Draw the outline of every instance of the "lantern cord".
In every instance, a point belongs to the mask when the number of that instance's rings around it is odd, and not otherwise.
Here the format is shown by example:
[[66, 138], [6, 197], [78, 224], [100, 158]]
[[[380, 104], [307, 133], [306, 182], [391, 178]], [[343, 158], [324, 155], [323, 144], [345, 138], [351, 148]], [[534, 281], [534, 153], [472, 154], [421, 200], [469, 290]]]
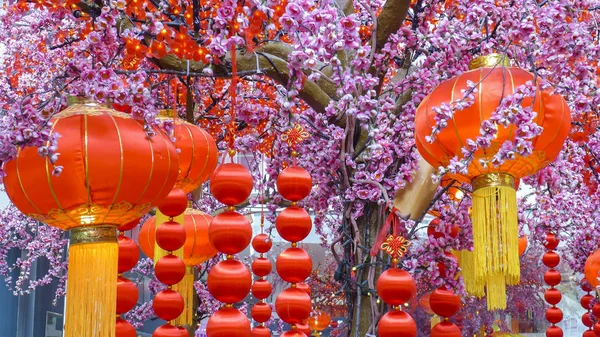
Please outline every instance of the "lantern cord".
[[193, 267], [186, 267], [186, 272], [182, 280], [178, 283], [173, 286], [173, 290], [179, 292], [182, 296], [184, 300], [184, 309], [181, 315], [173, 321], [173, 324], [177, 326], [186, 326], [191, 327], [193, 320], [194, 316], [193, 312], [194, 302], [194, 272]]
[[115, 316], [118, 264], [118, 245], [115, 239], [115, 242], [99, 242], [72, 244], [69, 248], [68, 277], [66, 300], [66, 306], [65, 337], [114, 337], [116, 326]]

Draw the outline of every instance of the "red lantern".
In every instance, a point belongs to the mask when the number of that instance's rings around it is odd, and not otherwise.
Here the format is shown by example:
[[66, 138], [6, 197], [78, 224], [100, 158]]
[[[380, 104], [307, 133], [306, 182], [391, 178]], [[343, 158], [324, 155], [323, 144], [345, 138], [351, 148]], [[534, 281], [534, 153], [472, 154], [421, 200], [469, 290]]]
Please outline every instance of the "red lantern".
[[596, 334], [597, 336], [600, 335], [600, 322], [598, 322], [594, 324], [594, 326], [593, 330]]
[[206, 328], [207, 335], [213, 337], [251, 337], [251, 332], [250, 323], [245, 315], [235, 308], [222, 308], [213, 314], [209, 319]]
[[242, 301], [249, 293], [252, 283], [252, 277], [247, 267], [238, 260], [229, 259], [218, 263], [209, 271], [207, 282], [208, 289], [212, 296], [220, 302], [229, 303], [234, 303]]
[[550, 250], [554, 250], [558, 247], [559, 241], [556, 235], [552, 233], [547, 233], [546, 236], [544, 245], [546, 249]]
[[132, 309], [137, 303], [138, 297], [138, 291], [137, 287], [133, 282], [126, 278], [119, 277], [117, 281], [117, 300], [116, 313], [121, 314], [125, 313]]
[[430, 337], [461, 337], [462, 334], [459, 328], [453, 323], [447, 321], [443, 321], [436, 324], [431, 330]]
[[152, 335], [152, 337], [182, 337], [181, 331], [176, 327], [172, 325], [168, 324], [166, 324], [157, 328]]
[[159, 247], [167, 251], [175, 251], [183, 246], [186, 240], [186, 235], [185, 228], [177, 222], [173, 221], [168, 221], [160, 225], [156, 231], [155, 236], [156, 242]]
[[587, 330], [583, 333], [582, 337], [596, 337], [596, 332], [595, 334], [594, 330]]
[[328, 327], [331, 321], [331, 319], [330, 315], [323, 311], [319, 310], [313, 312], [309, 318], [307, 322], [308, 326], [313, 330], [317, 331], [321, 331]]
[[522, 256], [525, 252], [527, 248], [528, 244], [528, 239], [526, 235], [523, 236], [518, 238], [518, 244], [519, 256]]
[[255, 251], [262, 254], [262, 253], [266, 253], [270, 250], [272, 246], [272, 242], [268, 235], [263, 233], [262, 233], [255, 236], [252, 241], [252, 246]]
[[560, 291], [554, 288], [552, 288], [546, 290], [544, 296], [546, 302], [552, 305], [556, 305], [557, 304], [561, 301], [562, 297]]
[[559, 323], [562, 319], [563, 318], [563, 314], [561, 310], [560, 309], [555, 307], [552, 307], [547, 309], [546, 314], [545, 313], [546, 318], [550, 323], [555, 324]]
[[259, 280], [255, 281], [251, 288], [253, 296], [260, 300], [265, 299], [271, 294], [272, 290], [272, 285], [266, 280]]
[[429, 302], [432, 311], [438, 315], [444, 317], [448, 317], [452, 316], [457, 313], [460, 309], [462, 303], [459, 296], [454, 293], [453, 291], [441, 288], [438, 288], [432, 292]]
[[296, 324], [296, 329], [293, 330], [295, 331], [299, 331], [303, 333], [307, 336], [310, 336], [311, 333], [311, 329], [308, 324], [300, 323], [298, 324]]
[[182, 189], [174, 188], [169, 192], [168, 196], [161, 201], [158, 206], [159, 211], [165, 215], [169, 217], [174, 217], [184, 213], [188, 202], [186, 194]]
[[305, 291], [310, 297], [311, 293], [311, 289], [309, 285], [304, 282], [300, 282], [296, 284], [296, 288]]
[[595, 317], [600, 317], [600, 302], [596, 302], [593, 306], [592, 309], [592, 313], [593, 313]]
[[178, 283], [182, 280], [184, 276], [186, 271], [186, 267], [181, 258], [174, 255], [167, 255], [160, 258], [157, 262], [155, 266], [155, 274], [158, 280], [162, 283], [168, 285], [173, 285]]
[[589, 284], [594, 288], [598, 286], [598, 274], [600, 270], [600, 250], [597, 250], [591, 254], [587, 259], [584, 267], [584, 271], [585, 277]]
[[219, 166], [214, 172], [210, 180], [210, 189], [215, 199], [226, 205], [236, 205], [242, 203], [250, 196], [253, 188], [253, 180], [250, 172], [247, 168], [240, 164], [234, 163], [227, 163]]
[[260, 302], [255, 304], [252, 308], [251, 313], [252, 318], [256, 321], [261, 323], [265, 322], [271, 318], [272, 310], [269, 304]]
[[117, 318], [116, 323], [116, 332], [115, 337], [135, 337], [137, 336], [135, 328], [127, 321], [120, 318]]
[[119, 247], [118, 254], [118, 272], [123, 273], [132, 269], [136, 265], [138, 261], [140, 256], [140, 252], [138, 247], [136, 243], [130, 238], [123, 235], [118, 235], [118, 243]]
[[276, 269], [281, 278], [288, 283], [296, 283], [304, 281], [312, 272], [312, 260], [309, 254], [303, 249], [295, 247], [291, 247], [280, 253], [276, 262]]
[[558, 285], [561, 281], [561, 274], [557, 271], [552, 269], [547, 271], [544, 274], [544, 282], [550, 286], [554, 286]]
[[416, 323], [410, 315], [402, 311], [396, 310], [385, 313], [381, 318], [378, 323], [377, 329], [379, 337], [415, 337], [417, 333]]
[[301, 241], [308, 236], [312, 227], [312, 221], [307, 211], [301, 207], [291, 206], [283, 210], [278, 216], [276, 220], [276, 228], [281, 237], [286, 241], [295, 242]]
[[554, 268], [558, 265], [560, 261], [560, 257], [556, 252], [552, 251], [548, 251], [543, 255], [542, 260], [543, 264], [548, 267], [550, 268]]
[[591, 310], [592, 308], [591, 302], [594, 298], [594, 296], [587, 294], [589, 295], [585, 295], [581, 298], [580, 303], [583, 308], [587, 310]]
[[594, 324], [590, 317], [590, 315], [589, 313], [585, 313], [582, 317], [582, 323], [587, 327], [592, 327]]
[[184, 301], [182, 296], [177, 292], [169, 289], [160, 291], [155, 297], [152, 305], [153, 309], [157, 316], [164, 320], [169, 321], [174, 319], [178, 317], [182, 312], [184, 308]]
[[307, 335], [303, 332], [299, 330], [295, 329], [296, 330], [285, 331], [282, 335], [281, 333], [280, 337], [307, 337]]
[[378, 293], [382, 300], [388, 304], [394, 306], [401, 305], [407, 302], [410, 298], [414, 296], [416, 292], [416, 288], [413, 277], [407, 272], [398, 268], [391, 268], [382, 273], [377, 280], [376, 287]]
[[252, 239], [252, 228], [248, 219], [239, 213], [235, 212], [226, 211], [215, 216], [212, 221], [208, 231], [209, 239], [211, 243], [218, 251], [228, 255], [238, 254], [246, 248]]
[[[428, 236], [432, 236], [437, 239], [441, 238], [446, 236], [446, 233], [439, 232], [436, 227], [438, 227], [440, 222], [439, 218], [434, 218], [429, 224], [427, 230], [427, 234]], [[450, 230], [449, 237], [454, 238], [458, 236], [460, 230], [459, 226], [455, 225], [452, 225]]]
[[557, 326], [551, 326], [547, 328], [546, 333], [546, 337], [563, 337], [563, 332], [561, 328]]
[[269, 329], [263, 326], [257, 326], [253, 328], [251, 333], [251, 337], [271, 337], [271, 333]]
[[296, 166], [289, 166], [280, 173], [277, 179], [277, 187], [280, 194], [286, 199], [295, 202], [305, 198], [310, 192], [312, 188], [312, 179], [309, 173], [303, 168]]
[[311, 298], [306, 292], [296, 288], [287, 288], [278, 295], [275, 303], [276, 311], [281, 320], [292, 325], [300, 323], [309, 317], [311, 309]]
[[271, 261], [266, 258], [262, 257], [258, 257], [260, 258], [257, 258], [252, 262], [251, 266], [253, 273], [260, 277], [264, 277], [268, 275], [271, 271], [272, 270], [272, 266]]
[[586, 292], [590, 292], [594, 289], [587, 280], [586, 278], [583, 278], [580, 283], [581, 289]]

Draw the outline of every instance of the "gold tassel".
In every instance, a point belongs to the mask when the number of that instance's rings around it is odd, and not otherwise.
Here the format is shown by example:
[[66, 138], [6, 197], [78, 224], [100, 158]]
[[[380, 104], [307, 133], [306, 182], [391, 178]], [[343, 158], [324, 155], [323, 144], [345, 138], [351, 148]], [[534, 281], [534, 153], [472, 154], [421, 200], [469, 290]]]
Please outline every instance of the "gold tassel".
[[462, 250], [460, 253], [460, 266], [465, 286], [465, 290], [471, 295], [480, 298], [485, 295], [484, 288], [485, 284], [481, 278], [477, 279], [475, 276], [474, 255], [473, 252]]
[[180, 326], [192, 326], [193, 322], [194, 314], [194, 301], [195, 295], [194, 282], [195, 280], [193, 267], [186, 267], [186, 273], [183, 279], [180, 283], [174, 285], [172, 290], [179, 292], [183, 297], [185, 306], [183, 311], [181, 315], [173, 321], [173, 325]]
[[473, 190], [473, 207], [472, 212], [474, 251], [474, 261], [475, 279], [479, 282], [485, 283], [487, 287], [488, 308], [501, 309], [506, 308], [505, 285], [517, 285], [520, 280], [520, 271], [518, 251], [518, 235], [517, 214], [516, 191], [514, 187], [514, 178], [508, 174], [498, 173], [491, 173], [474, 178], [472, 182]]
[[116, 236], [116, 226], [107, 225], [101, 226], [74, 228], [71, 232], [69, 251], [67, 290], [66, 297], [65, 337], [115, 337], [115, 323], [118, 258], [118, 246]]
[[[155, 239], [154, 256], [154, 264], [162, 257], [168, 255], [168, 252], [163, 249], [159, 247]], [[156, 212], [156, 229], [165, 222], [169, 221], [169, 217], [160, 212], [157, 207]], [[183, 226], [185, 217], [184, 213], [183, 213], [173, 218], [173, 220]], [[183, 247], [175, 251], [172, 254], [183, 259], [184, 257], [184, 252]]]

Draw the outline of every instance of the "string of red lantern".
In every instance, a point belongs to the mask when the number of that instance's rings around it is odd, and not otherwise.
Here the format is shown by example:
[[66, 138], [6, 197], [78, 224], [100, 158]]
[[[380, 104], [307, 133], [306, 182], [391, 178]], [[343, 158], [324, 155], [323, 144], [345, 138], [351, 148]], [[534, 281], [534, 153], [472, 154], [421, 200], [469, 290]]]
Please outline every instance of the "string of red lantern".
[[291, 325], [292, 329], [283, 333], [281, 337], [303, 337], [310, 333], [309, 327], [303, 322], [309, 318], [312, 306], [310, 295], [303, 289], [298, 288], [298, 284], [310, 276], [312, 269], [312, 260], [307, 251], [301, 248], [296, 244], [308, 236], [312, 227], [312, 221], [308, 212], [296, 203], [308, 196], [312, 188], [312, 179], [308, 171], [295, 165], [296, 151], [296, 145], [305, 138], [306, 134], [302, 134], [300, 125], [296, 126], [288, 131], [282, 139], [291, 145], [294, 164], [284, 169], [277, 178], [277, 186], [279, 194], [284, 198], [291, 201], [292, 205], [284, 209], [278, 216], [276, 220], [276, 228], [280, 236], [285, 240], [291, 242], [291, 246], [280, 253], [276, 262], [276, 271], [285, 282], [292, 284], [289, 288], [285, 289], [277, 296], [275, 306], [277, 314], [281, 320]]
[[173, 326], [170, 322], [180, 316], [184, 309], [185, 303], [182, 295], [178, 292], [172, 289], [172, 286], [180, 282], [184, 277], [186, 270], [185, 264], [181, 258], [172, 253], [184, 246], [186, 239], [186, 235], [185, 228], [173, 218], [183, 213], [187, 206], [187, 198], [184, 192], [180, 189], [173, 189], [165, 199], [159, 204], [158, 209], [161, 213], [168, 217], [169, 220], [159, 225], [156, 231], [155, 236], [156, 244], [168, 253], [164, 256], [160, 257], [155, 264], [155, 274], [157, 279], [168, 287], [155, 295], [152, 305], [155, 313], [158, 317], [166, 321], [166, 323], [155, 330], [152, 337], [162, 337], [183, 336], [188, 334], [184, 328]]
[[122, 275], [133, 268], [137, 263], [140, 256], [140, 252], [136, 243], [131, 238], [124, 236], [124, 231], [133, 229], [138, 224], [139, 220], [135, 220], [124, 225], [118, 228], [119, 232], [118, 241], [118, 276], [117, 280], [116, 331], [115, 337], [137, 337], [136, 332], [133, 326], [127, 321], [121, 318], [122, 314], [126, 313], [134, 307], [138, 299], [138, 290], [136, 285], [130, 280]]
[[[207, 324], [206, 331], [208, 337], [247, 337], [251, 336], [250, 323], [246, 316], [232, 305], [241, 301], [249, 294], [252, 283], [252, 277], [250, 272], [244, 264], [238, 260], [234, 259], [234, 255], [244, 250], [250, 242], [252, 237], [252, 228], [248, 219], [236, 211], [234, 205], [240, 204], [249, 197], [253, 188], [253, 179], [248, 169], [240, 164], [231, 162], [222, 165], [217, 168], [210, 180], [210, 189], [214, 198], [227, 206], [226, 210], [213, 218], [208, 233], [210, 242], [220, 252], [226, 255], [226, 260], [221, 261], [214, 266], [209, 273], [207, 281], [208, 290], [215, 299], [226, 304], [211, 316]], [[233, 158], [235, 152], [231, 149], [229, 154]]]
[[547, 251], [542, 257], [542, 261], [544, 265], [550, 268], [544, 275], [544, 281], [551, 287], [545, 292], [544, 297], [547, 303], [548, 303], [552, 306], [546, 310], [546, 318], [552, 325], [546, 329], [546, 337], [562, 337], [563, 333], [562, 329], [555, 325], [561, 321], [562, 321], [563, 315], [562, 311], [555, 306], [561, 301], [562, 296], [559, 290], [555, 288], [561, 281], [561, 274], [554, 269], [560, 263], [560, 256], [554, 251], [557, 247], [560, 241], [554, 233], [547, 233], [544, 245]]
[[592, 301], [595, 298], [590, 293], [593, 289], [587, 280], [583, 278], [580, 284], [582, 290], [588, 293], [583, 296], [580, 301], [581, 305], [587, 312], [583, 314], [582, 319], [582, 323], [589, 329], [583, 332], [583, 337], [594, 337], [597, 335], [592, 328], [594, 324], [591, 318], [592, 308]]

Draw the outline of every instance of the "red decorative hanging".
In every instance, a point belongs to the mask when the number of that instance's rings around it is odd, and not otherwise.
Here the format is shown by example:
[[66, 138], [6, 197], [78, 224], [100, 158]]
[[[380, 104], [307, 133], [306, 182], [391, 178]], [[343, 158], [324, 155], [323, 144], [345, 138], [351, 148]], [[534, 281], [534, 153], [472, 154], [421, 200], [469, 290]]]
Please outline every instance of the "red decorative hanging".
[[[224, 302], [224, 306], [212, 315], [209, 319], [206, 332], [208, 337], [251, 337], [250, 323], [246, 316], [233, 306], [234, 303], [241, 301], [247, 296], [250, 291], [252, 283], [252, 277], [247, 267], [239, 261], [234, 259], [234, 255], [244, 250], [252, 240], [252, 229], [248, 219], [236, 211], [234, 206], [246, 200], [252, 192], [253, 182], [250, 172], [243, 165], [232, 163], [226, 163], [217, 168], [210, 180], [210, 191], [216, 199], [227, 206], [226, 210], [212, 219], [208, 233], [211, 244], [220, 252], [226, 254], [226, 260], [218, 262], [209, 272], [207, 282], [208, 290], [215, 299]], [[229, 153], [232, 160], [235, 153], [231, 147]]]
[[137, 302], [138, 296], [138, 290], [136, 284], [121, 275], [132, 269], [137, 263], [140, 256], [140, 252], [136, 243], [131, 238], [124, 236], [124, 230], [130, 229], [136, 226], [140, 220], [138, 219], [119, 228], [118, 245], [118, 276], [117, 280], [116, 327], [115, 337], [136, 337], [136, 332], [132, 325], [127, 321], [121, 318], [122, 314], [126, 313], [134, 307]]
[[592, 312], [592, 300], [594, 300], [594, 296], [590, 293], [593, 289], [589, 282], [588, 283], [586, 278], [583, 278], [580, 283], [581, 289], [587, 293], [587, 294], [581, 297], [580, 303], [584, 310], [586, 310], [582, 317], [582, 322], [588, 329], [583, 333], [583, 337], [595, 337], [595, 333], [593, 330], [594, 323], [590, 317], [590, 315]]
[[286, 332], [281, 336], [304, 336], [307, 327], [303, 325], [305, 320], [309, 318], [312, 307], [311, 299], [308, 292], [298, 287], [299, 283], [303, 282], [312, 273], [312, 260], [309, 254], [303, 249], [297, 246], [297, 242], [301, 241], [307, 237], [312, 227], [312, 221], [307, 211], [297, 205], [297, 202], [306, 197], [312, 189], [312, 179], [308, 171], [295, 165], [297, 153], [296, 148], [297, 144], [309, 136], [300, 125], [296, 125], [283, 135], [281, 139], [287, 142], [292, 150], [293, 164], [282, 171], [277, 179], [278, 192], [286, 199], [292, 201], [292, 205], [283, 210], [277, 217], [275, 225], [280, 236], [285, 240], [291, 242], [291, 247], [281, 252], [276, 261], [276, 269], [281, 278], [285, 281], [291, 283], [291, 287], [284, 290], [276, 297], [275, 308], [280, 319], [293, 326], [291, 330]]
[[[272, 290], [272, 286], [265, 278], [272, 270], [271, 262], [263, 256], [272, 248], [272, 241], [268, 235], [264, 233], [264, 213], [261, 208], [261, 220], [260, 224], [261, 232], [254, 237], [251, 244], [254, 250], [261, 255], [253, 261], [252, 268], [254, 274], [260, 278], [254, 282], [251, 289], [253, 296], [260, 300], [254, 305], [251, 311], [252, 318], [259, 324], [252, 329], [252, 337], [270, 337], [271, 333], [269, 329], [264, 326], [264, 323], [270, 319], [272, 314], [271, 306], [265, 302], [265, 299], [271, 295]], [[261, 189], [261, 197], [263, 197]]]
[[562, 337], [563, 333], [561, 328], [555, 325], [563, 320], [563, 312], [555, 306], [561, 301], [562, 296], [558, 290], [553, 288], [560, 283], [561, 279], [560, 273], [554, 269], [560, 262], [560, 257], [554, 250], [558, 247], [559, 241], [556, 235], [552, 233], [547, 233], [544, 245], [547, 251], [543, 256], [542, 259], [543, 264], [550, 268], [544, 275], [544, 280], [550, 287], [546, 292], [544, 296], [547, 303], [548, 303], [552, 306], [546, 310], [546, 319], [552, 324], [546, 331], [546, 337]]

